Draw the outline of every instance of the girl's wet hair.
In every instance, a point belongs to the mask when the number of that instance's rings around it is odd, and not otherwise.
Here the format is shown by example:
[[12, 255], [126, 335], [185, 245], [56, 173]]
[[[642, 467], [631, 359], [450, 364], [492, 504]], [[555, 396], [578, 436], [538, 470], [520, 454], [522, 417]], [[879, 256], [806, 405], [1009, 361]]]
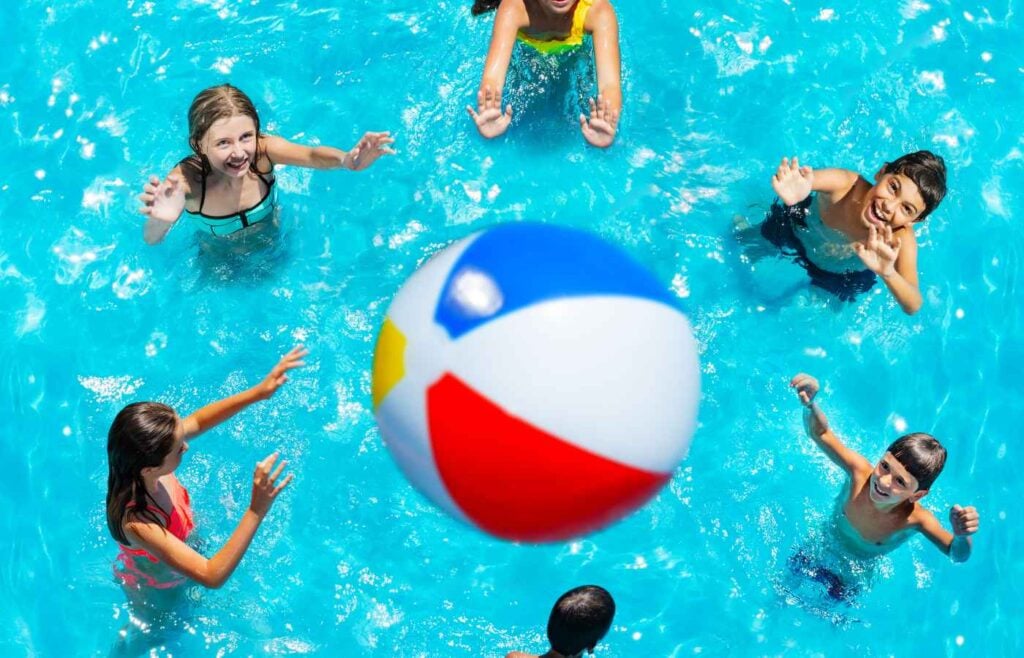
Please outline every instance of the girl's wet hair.
[[947, 454], [946, 450], [932, 435], [921, 432], [917, 432], [904, 435], [891, 444], [887, 450], [918, 482], [918, 490], [928, 490], [943, 469]]
[[585, 650], [593, 649], [609, 630], [615, 613], [615, 604], [609, 592], [603, 588], [595, 585], [576, 587], [562, 595], [555, 604], [550, 615], [547, 627], [547, 635], [552, 648], [563, 656], [573, 656]]
[[943, 159], [929, 151], [923, 150], [906, 154], [895, 160], [886, 164], [882, 171], [886, 173], [903, 175], [913, 181], [918, 188], [925, 206], [917, 221], [922, 220], [940, 204], [946, 193], [946, 167]]
[[108, 488], [106, 500], [107, 524], [112, 537], [123, 545], [130, 545], [123, 526], [129, 508], [133, 508], [134, 513], [162, 526], [161, 519], [148, 509], [142, 469], [160, 466], [174, 447], [178, 416], [172, 408], [164, 404], [153, 402], [140, 402], [128, 405], [118, 413], [109, 430], [107, 446], [108, 462]]
[[474, 0], [474, 1], [471, 11], [472, 15], [476, 16], [485, 13], [496, 10], [500, 4], [501, 0]]
[[250, 164], [250, 170], [260, 173], [256, 166], [261, 157], [258, 137], [261, 133], [260, 119], [252, 101], [244, 92], [230, 84], [223, 84], [204, 89], [196, 95], [189, 108], [188, 114], [189, 144], [195, 154], [182, 162], [195, 170], [196, 175], [206, 177], [211, 171], [208, 159], [202, 152], [200, 146], [202, 140], [213, 125], [218, 121], [236, 116], [247, 116], [254, 122], [257, 138], [257, 149], [256, 156]]

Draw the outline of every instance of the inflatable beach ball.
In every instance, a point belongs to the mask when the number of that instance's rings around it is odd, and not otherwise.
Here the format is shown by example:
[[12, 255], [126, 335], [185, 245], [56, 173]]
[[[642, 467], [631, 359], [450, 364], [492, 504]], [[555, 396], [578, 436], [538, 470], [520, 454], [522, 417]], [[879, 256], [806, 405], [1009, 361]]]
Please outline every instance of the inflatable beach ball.
[[668, 481], [687, 451], [695, 423], [699, 394], [699, 361], [689, 322], [664, 286], [622, 250], [589, 233], [548, 224], [518, 223], [498, 226], [469, 236], [438, 253], [410, 277], [391, 303], [379, 334], [374, 357], [372, 391], [375, 414], [387, 447], [405, 475], [422, 493], [453, 515], [503, 539], [533, 542], [561, 541], [599, 529], [641, 506]]

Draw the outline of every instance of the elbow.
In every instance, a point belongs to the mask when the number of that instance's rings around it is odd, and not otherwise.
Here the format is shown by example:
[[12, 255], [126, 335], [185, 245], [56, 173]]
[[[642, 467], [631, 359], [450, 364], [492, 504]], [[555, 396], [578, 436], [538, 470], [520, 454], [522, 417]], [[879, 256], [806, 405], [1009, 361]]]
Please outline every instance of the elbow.
[[904, 313], [909, 316], [915, 315], [921, 308], [923, 304], [923, 300], [919, 296], [906, 303], [901, 305]]

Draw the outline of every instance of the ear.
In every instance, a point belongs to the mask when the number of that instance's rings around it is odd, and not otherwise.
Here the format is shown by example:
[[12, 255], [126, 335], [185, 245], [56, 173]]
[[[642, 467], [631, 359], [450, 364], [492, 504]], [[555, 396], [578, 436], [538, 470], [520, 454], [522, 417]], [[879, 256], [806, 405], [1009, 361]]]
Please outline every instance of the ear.
[[919, 489], [909, 497], [910, 502], [916, 502], [928, 494], [929, 490], [927, 489], [923, 490]]
[[875, 174], [874, 179], [876, 182], [880, 181], [881, 177], [886, 173], [885, 170], [889, 163], [884, 163]]
[[143, 477], [148, 477], [153, 474], [157, 467], [144, 467], [140, 472]]

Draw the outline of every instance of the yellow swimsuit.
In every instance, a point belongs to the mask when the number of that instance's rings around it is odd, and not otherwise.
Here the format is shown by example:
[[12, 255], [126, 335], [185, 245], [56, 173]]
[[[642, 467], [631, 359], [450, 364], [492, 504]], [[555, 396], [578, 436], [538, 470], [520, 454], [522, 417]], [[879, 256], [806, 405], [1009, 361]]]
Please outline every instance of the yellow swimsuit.
[[544, 55], [556, 55], [568, 52], [578, 48], [582, 43], [585, 32], [584, 22], [594, 0], [579, 0], [574, 10], [572, 26], [569, 35], [561, 39], [537, 39], [529, 36], [520, 30], [517, 35], [517, 40], [533, 48]]

